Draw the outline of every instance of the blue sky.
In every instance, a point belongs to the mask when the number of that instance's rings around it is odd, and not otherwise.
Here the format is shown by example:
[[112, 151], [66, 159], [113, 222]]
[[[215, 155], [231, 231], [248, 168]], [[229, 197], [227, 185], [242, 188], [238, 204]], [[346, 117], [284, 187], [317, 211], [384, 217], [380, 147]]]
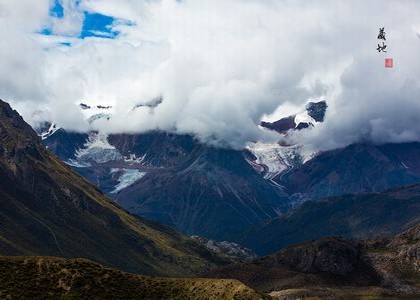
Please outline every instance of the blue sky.
[[[89, 37], [112, 38], [110, 39], [116, 38], [119, 34], [119, 32], [113, 30], [112, 25], [117, 19], [110, 16], [105, 15], [98, 13], [94, 13], [87, 11], [83, 11], [84, 17], [82, 29], [77, 37], [83, 39]], [[60, 0], [55, 0], [53, 4], [50, 9], [50, 15], [52, 18], [56, 18], [60, 19], [64, 18], [66, 13]], [[54, 35], [52, 28], [46, 27], [41, 32], [42, 34], [47, 35]], [[129, 26], [130, 22], [123, 20], [117, 20], [121, 23], [122, 22], [128, 24]], [[77, 7], [80, 1], [75, 0]]]
[[[114, 38], [118, 36], [119, 32], [113, 31], [111, 25], [116, 20], [112, 17], [96, 13], [83, 12], [85, 16], [82, 31], [80, 37], [83, 38], [91, 36], [102, 37], [107, 37]], [[104, 34], [98, 34], [102, 32]]]
[[51, 7], [50, 11], [50, 15], [54, 17], [61, 18], [64, 16], [63, 6], [61, 4], [58, 0], [55, 0], [53, 5]]

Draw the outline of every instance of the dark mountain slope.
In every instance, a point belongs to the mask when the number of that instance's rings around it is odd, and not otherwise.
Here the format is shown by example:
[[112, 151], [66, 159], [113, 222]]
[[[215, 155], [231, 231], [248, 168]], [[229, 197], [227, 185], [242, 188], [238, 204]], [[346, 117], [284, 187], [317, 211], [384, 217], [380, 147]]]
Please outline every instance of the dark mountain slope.
[[379, 192], [395, 187], [412, 184], [420, 182], [420, 143], [390, 144], [382, 145], [364, 144], [352, 144], [344, 148], [325, 152], [320, 154], [300, 167], [291, 169], [286, 174], [282, 174], [272, 179], [284, 186], [288, 194], [293, 195], [298, 201], [302, 201], [331, 196], [343, 195], [348, 193]]
[[278, 190], [258, 175], [244, 159], [240, 151], [213, 148], [200, 144], [188, 153], [188, 157], [174, 167], [154, 170], [130, 187], [125, 189], [115, 196], [116, 201], [130, 211], [141, 216], [174, 226], [185, 234], [192, 234], [220, 240], [231, 238], [244, 230], [257, 224], [261, 224], [275, 217], [287, 208], [287, 203]]
[[[84, 167], [73, 167], [77, 172], [96, 185], [131, 213], [175, 227], [183, 233], [190, 235], [201, 235], [205, 237], [219, 240], [228, 239], [239, 232], [256, 224], [265, 223], [287, 209], [287, 202], [280, 190], [259, 176], [247, 162], [241, 151], [216, 148], [201, 143], [189, 135], [181, 135], [157, 131], [139, 134], [115, 134], [107, 136], [106, 141], [116, 149], [97, 149], [91, 157], [97, 159], [97, 153], [105, 157], [107, 151], [112, 151], [115, 158], [99, 163], [91, 160], [79, 162]], [[77, 139], [69, 143], [75, 135], [61, 136], [66, 133], [62, 129], [59, 135], [52, 135], [43, 141], [51, 149], [58, 150], [62, 148], [71, 149], [71, 155], [62, 151], [57, 152], [63, 161], [81, 161], [75, 154], [78, 146]], [[115, 189], [122, 177], [131, 171], [147, 173], [143, 178], [138, 178], [119, 190]]]
[[66, 259], [51, 257], [0, 257], [0, 298], [5, 299], [147, 299], [151, 300], [156, 299], [244, 299], [254, 300], [261, 299], [268, 299], [269, 297], [257, 293], [243, 284], [236, 280], [220, 279], [181, 279], [150, 277], [135, 275], [107, 268], [87, 260], [79, 259]]
[[128, 213], [110, 201], [96, 188], [72, 171], [56, 157], [47, 151], [36, 134], [9, 105], [1, 101], [0, 108], [0, 255], [48, 255], [70, 257], [81, 257], [90, 259], [129, 271], [145, 274], [176, 275], [191, 275], [201, 272], [221, 260], [210, 252], [193, 241], [182, 236], [173, 230], [144, 221]]
[[212, 277], [238, 279], [259, 291], [278, 291], [271, 294], [282, 299], [297, 299], [301, 297], [317, 296], [323, 299], [371, 299], [366, 297], [375, 297], [387, 296], [393, 299], [417, 299], [420, 295], [420, 223], [405, 232], [391, 239], [381, 238], [362, 241], [353, 241], [340, 238], [325, 238], [290, 247], [272, 255], [258, 259], [251, 263], [236, 264], [215, 269], [208, 275]]
[[88, 134], [82, 133], [68, 132], [60, 128], [52, 135], [48, 137], [48, 145], [47, 143], [48, 150], [52, 152], [59, 157], [65, 160], [67, 160], [74, 157], [75, 150], [82, 148], [88, 138]]
[[371, 238], [377, 235], [391, 236], [405, 229], [412, 224], [420, 221], [420, 184], [397, 189], [382, 193], [371, 194], [349, 195], [317, 201], [310, 201], [305, 203], [299, 208], [289, 214], [274, 220], [249, 233], [242, 243], [261, 255], [269, 254], [289, 245], [317, 238], [334, 235], [355, 238]]
[[202, 147], [192, 135], [181, 135], [159, 131], [151, 131], [140, 134], [111, 134], [108, 139], [110, 144], [116, 147], [123, 156], [127, 157], [131, 154], [134, 154], [139, 157], [145, 157], [145, 161], [147, 165], [160, 168], [161, 167], [166, 168], [175, 166], [186, 161], [191, 153]]

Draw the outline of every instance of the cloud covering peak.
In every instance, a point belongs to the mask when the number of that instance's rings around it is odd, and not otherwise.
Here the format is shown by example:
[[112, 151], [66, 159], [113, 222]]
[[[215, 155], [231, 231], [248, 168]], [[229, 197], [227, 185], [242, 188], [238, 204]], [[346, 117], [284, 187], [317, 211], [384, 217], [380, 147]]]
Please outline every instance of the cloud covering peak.
[[[44, 119], [49, 119], [68, 129], [83, 131], [90, 128], [76, 104], [83, 102], [95, 105], [114, 105], [115, 113], [109, 121], [97, 123], [104, 130], [111, 132], [140, 132], [158, 128], [183, 133], [193, 133], [204, 141], [240, 148], [249, 141], [274, 137], [258, 128], [259, 121], [270, 113], [285, 117], [286, 111], [303, 106], [310, 100], [327, 99], [329, 106], [325, 122], [309, 132], [299, 131], [293, 138], [321, 149], [334, 148], [365, 139], [380, 143], [420, 140], [420, 84], [420, 38], [420, 3], [416, 1], [293, 1], [217, 0], [210, 1], [66, 0], [55, 1], [35, 0], [0, 0], [0, 32], [7, 42], [0, 50], [0, 98], [10, 101], [33, 124]], [[388, 53], [377, 53], [376, 48], [379, 27], [386, 27]], [[154, 110], [146, 106], [132, 109], [160, 97], [164, 100]], [[384, 69], [384, 57], [393, 57], [394, 69]], [[52, 10], [57, 4], [61, 7], [58, 13]]]

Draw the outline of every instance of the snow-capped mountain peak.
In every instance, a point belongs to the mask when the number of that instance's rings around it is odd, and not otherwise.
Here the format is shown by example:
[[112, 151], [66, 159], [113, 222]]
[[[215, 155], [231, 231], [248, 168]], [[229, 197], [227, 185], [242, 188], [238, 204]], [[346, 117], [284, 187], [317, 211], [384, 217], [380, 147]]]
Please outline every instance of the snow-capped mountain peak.
[[299, 113], [294, 116], [295, 127], [291, 129], [297, 130], [301, 130], [307, 128], [316, 126], [315, 125], [316, 121], [310, 116], [309, 115], [306, 110]]
[[[298, 144], [294, 145], [282, 145], [279, 143], [266, 143], [256, 142], [248, 144], [247, 150], [251, 152], [255, 159], [247, 159], [257, 172], [263, 174], [265, 179], [269, 180], [276, 184], [272, 179], [284, 172], [288, 172], [293, 168], [301, 165], [313, 158], [317, 153]], [[316, 123], [323, 122], [327, 107], [326, 101], [321, 101], [317, 102], [309, 102], [306, 107], [296, 114], [286, 117], [274, 122], [261, 122], [261, 126], [268, 129], [273, 130], [285, 135], [292, 130], [303, 130], [316, 126]]]
[[277, 121], [273, 122], [261, 122], [261, 126], [268, 129], [276, 131], [282, 134], [286, 134], [290, 130], [300, 130], [316, 126], [316, 122], [317, 123], [323, 122], [325, 115], [327, 107], [326, 101], [321, 101], [317, 102], [309, 102], [304, 109], [297, 114], [282, 118]]

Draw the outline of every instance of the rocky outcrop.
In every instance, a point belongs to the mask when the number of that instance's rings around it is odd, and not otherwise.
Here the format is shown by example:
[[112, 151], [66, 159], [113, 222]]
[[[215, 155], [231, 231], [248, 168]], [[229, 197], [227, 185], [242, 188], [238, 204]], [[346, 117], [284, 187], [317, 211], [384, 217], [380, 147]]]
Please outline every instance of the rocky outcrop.
[[227, 241], [217, 241], [197, 236], [191, 236], [191, 238], [215, 252], [220, 253], [228, 257], [234, 261], [239, 262], [249, 262], [257, 258], [257, 255], [249, 249], [241, 246], [239, 244]]
[[291, 116], [287, 117], [271, 123], [272, 122], [266, 122], [262, 121], [260, 125], [265, 128], [276, 131], [280, 133], [285, 133], [289, 130], [295, 128], [297, 124], [296, 124], [294, 120], [295, 118], [295, 114]]
[[317, 122], [323, 122], [324, 120], [328, 105], [327, 105], [326, 101], [320, 101], [318, 102], [309, 102], [306, 107], [308, 114], [311, 117]]
[[420, 281], [419, 258], [420, 240], [420, 223], [392, 239], [376, 238], [378, 239], [355, 241], [332, 237], [319, 239], [302, 244], [289, 247], [275, 254], [258, 259], [250, 263], [235, 264], [213, 270], [209, 275], [210, 277], [229, 278], [237, 278], [257, 290], [266, 292], [275, 290], [300, 289], [310, 289], [304, 293], [307, 296], [323, 294], [330, 294], [333, 289], [343, 290], [349, 293], [358, 290], [363, 293], [378, 293], [386, 295], [420, 295], [419, 285]]
[[307, 273], [324, 273], [336, 275], [345, 275], [355, 271], [359, 259], [360, 253], [357, 243], [352, 241], [338, 238], [324, 238], [310, 243], [294, 247], [286, 248], [274, 256], [277, 263], [285, 265], [297, 271]]
[[[281, 119], [274, 122], [268, 122], [262, 121], [259, 125], [263, 127], [277, 132], [282, 134], [286, 134], [290, 130], [300, 130], [314, 126], [314, 123], [319, 122], [323, 122], [325, 117], [326, 112], [328, 107], [326, 101], [321, 101], [317, 102], [310, 102], [306, 105], [305, 110], [299, 117], [296, 115], [292, 115]], [[296, 120], [301, 119], [302, 116], [306, 121], [302, 121]]]

